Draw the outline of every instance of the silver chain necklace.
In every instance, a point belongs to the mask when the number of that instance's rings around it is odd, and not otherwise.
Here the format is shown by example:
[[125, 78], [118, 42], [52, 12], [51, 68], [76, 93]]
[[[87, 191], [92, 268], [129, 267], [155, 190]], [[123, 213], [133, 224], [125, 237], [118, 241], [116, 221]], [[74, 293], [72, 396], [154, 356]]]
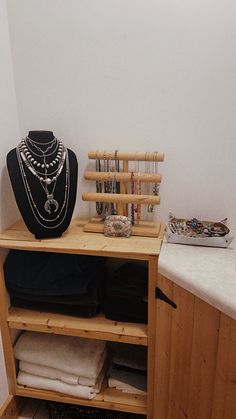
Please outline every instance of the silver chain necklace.
[[[65, 148], [65, 158], [55, 178], [53, 187], [51, 192], [49, 192], [47, 182], [44, 184], [43, 182], [27, 163], [28, 163], [27, 159], [24, 159], [24, 154], [22, 153], [19, 145], [16, 149], [16, 152], [19, 166], [24, 187], [30, 207], [36, 221], [43, 227], [49, 229], [53, 229], [59, 227], [63, 222], [66, 216], [68, 208], [69, 200], [70, 178], [70, 172], [69, 163], [68, 152]], [[64, 199], [60, 210], [56, 217], [49, 219], [44, 217], [40, 212], [35, 202], [24, 168], [24, 164], [29, 170], [39, 181], [45, 193], [47, 198], [44, 204], [44, 211], [50, 214], [52, 213], [57, 213], [59, 207], [59, 203], [54, 197], [54, 192], [56, 187], [57, 179], [62, 171], [64, 164], [65, 161], [65, 186]], [[63, 216], [60, 222], [53, 226], [49, 226], [45, 224], [45, 222], [50, 223], [57, 221], [60, 217], [63, 211], [64, 210]]]

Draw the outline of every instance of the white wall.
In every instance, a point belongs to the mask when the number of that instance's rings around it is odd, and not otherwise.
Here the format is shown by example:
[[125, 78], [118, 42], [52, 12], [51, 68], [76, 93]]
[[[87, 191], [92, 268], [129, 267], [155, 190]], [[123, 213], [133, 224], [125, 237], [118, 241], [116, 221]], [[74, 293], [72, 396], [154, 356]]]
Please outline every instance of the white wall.
[[[87, 163], [87, 153], [89, 149], [150, 150], [160, 150], [165, 152], [166, 162], [160, 165], [164, 176], [161, 191], [161, 204], [158, 215], [165, 221], [170, 210], [178, 216], [193, 216], [209, 219], [220, 219], [228, 216], [231, 228], [236, 226], [235, 206], [236, 202], [235, 184], [236, 176], [236, 138], [236, 61], [235, 48], [236, 26], [236, 0], [93, 0], [89, 1], [83, 0], [7, 0], [21, 130], [23, 136], [30, 129], [51, 129], [78, 154], [81, 180]], [[87, 204], [81, 204], [81, 191], [90, 187], [80, 180], [78, 196], [78, 208], [80, 216], [86, 214]]]
[[[20, 217], [12, 195], [11, 188], [5, 164], [6, 153], [14, 146], [16, 139], [19, 138], [20, 132], [18, 124], [18, 119], [12, 67], [9, 38], [7, 19], [6, 4], [5, 0], [0, 0], [0, 85], [0, 113], [1, 117], [0, 130], [0, 170], [1, 174], [0, 189], [0, 231]], [[0, 405], [5, 399], [8, 393], [6, 380], [1, 341], [1, 335], [0, 338]]]

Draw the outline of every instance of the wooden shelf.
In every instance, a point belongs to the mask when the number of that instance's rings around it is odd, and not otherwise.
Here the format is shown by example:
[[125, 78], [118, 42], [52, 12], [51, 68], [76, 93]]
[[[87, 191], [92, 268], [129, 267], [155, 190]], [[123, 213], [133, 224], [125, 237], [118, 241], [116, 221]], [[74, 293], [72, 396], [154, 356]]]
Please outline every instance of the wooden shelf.
[[83, 229], [88, 220], [84, 220], [74, 219], [71, 223], [67, 231], [60, 238], [46, 239], [39, 240], [35, 238], [27, 229], [22, 220], [16, 223], [0, 234], [0, 247], [10, 249], [15, 249], [63, 253], [80, 254], [94, 255], [139, 260], [148, 260], [150, 256], [159, 256], [165, 226], [161, 225], [159, 237], [138, 237], [132, 236], [128, 238], [120, 237], [106, 237], [100, 233], [95, 234], [93, 233], [84, 232]]
[[15, 307], [9, 307], [8, 322], [9, 327], [14, 329], [35, 331], [65, 335], [76, 336], [126, 343], [129, 343], [147, 346], [147, 325], [123, 322], [119, 322], [106, 319], [102, 314], [92, 318], [84, 318], [53, 313], [36, 311], [28, 309]]
[[133, 413], [140, 414], [147, 414], [147, 397], [133, 394], [123, 393], [115, 389], [104, 388], [93, 400], [89, 400], [70, 396], [51, 391], [41, 390], [26, 387], [18, 385], [16, 387], [16, 395], [21, 396], [39, 399], [68, 403], [95, 407], [103, 409], [108, 409]]
[[[148, 419], [153, 419], [155, 376], [155, 353], [156, 299], [155, 294], [158, 262], [158, 258], [163, 238], [165, 226], [161, 225], [158, 237], [142, 237], [132, 236], [128, 238], [106, 237], [101, 233], [90, 233], [82, 231], [87, 220], [74, 219], [65, 233], [60, 238], [38, 240], [28, 231], [23, 221], [18, 222], [0, 234], [1, 261], [0, 278], [0, 300], [1, 314], [0, 319], [9, 389], [10, 394], [14, 395], [14, 399], [4, 409], [3, 416], [18, 399], [27, 397], [82, 405], [146, 415]], [[33, 251], [53, 252], [71, 254], [79, 254], [109, 257], [113, 257], [117, 259], [126, 259], [147, 261], [148, 269], [148, 325], [107, 320], [102, 314], [92, 318], [84, 318], [62, 314], [31, 310], [12, 306], [8, 308], [8, 297], [4, 279], [3, 261], [6, 253], [5, 249], [13, 249]], [[52, 391], [40, 390], [17, 385], [16, 380], [16, 366], [10, 333], [12, 329], [58, 334], [69, 336], [77, 336], [114, 342], [128, 343], [136, 345], [148, 346], [147, 379], [147, 396], [126, 394], [114, 389], [107, 389], [105, 383], [101, 392], [91, 401], [83, 399], [72, 397]], [[18, 417], [14, 413], [13, 418]]]

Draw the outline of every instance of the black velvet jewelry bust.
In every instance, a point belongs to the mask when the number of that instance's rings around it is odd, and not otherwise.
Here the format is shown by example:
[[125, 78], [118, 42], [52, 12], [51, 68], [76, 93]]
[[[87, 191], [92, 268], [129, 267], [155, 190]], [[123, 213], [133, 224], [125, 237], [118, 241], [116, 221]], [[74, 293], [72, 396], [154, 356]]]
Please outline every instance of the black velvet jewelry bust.
[[[13, 190], [18, 208], [27, 227], [32, 234], [34, 234], [36, 239], [60, 237], [70, 224], [76, 200], [78, 168], [77, 159], [73, 151], [66, 149], [62, 143], [57, 140], [52, 131], [29, 131], [27, 138], [28, 143], [23, 142], [14, 149], [9, 152], [7, 156], [7, 166]], [[40, 153], [49, 150], [46, 158]], [[30, 147], [35, 154], [31, 153]]]

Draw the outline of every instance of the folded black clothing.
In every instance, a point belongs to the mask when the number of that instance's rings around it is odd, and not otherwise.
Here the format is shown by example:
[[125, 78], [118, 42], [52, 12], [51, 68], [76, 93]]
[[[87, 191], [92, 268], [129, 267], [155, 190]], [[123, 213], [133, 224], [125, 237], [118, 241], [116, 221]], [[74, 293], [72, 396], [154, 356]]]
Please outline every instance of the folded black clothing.
[[42, 311], [40, 310], [46, 311], [52, 313], [57, 313], [86, 318], [90, 318], [95, 316], [99, 313], [100, 309], [100, 305], [86, 305], [70, 304], [66, 305], [66, 304], [43, 302], [14, 297], [10, 297], [11, 305], [18, 307], [28, 308], [33, 310]]
[[87, 292], [83, 294], [62, 295], [40, 295], [32, 294], [21, 292], [15, 290], [8, 286], [8, 291], [11, 297], [17, 298], [22, 300], [40, 302], [44, 304], [48, 303], [52, 303], [64, 305], [96, 305], [100, 304], [103, 300], [104, 296], [104, 286], [105, 280], [104, 282], [103, 276], [96, 276], [89, 282]]
[[148, 306], [147, 302], [136, 302], [128, 300], [123, 300], [112, 298], [106, 297], [103, 303], [103, 308], [106, 318], [117, 321], [129, 322], [140, 323], [147, 323], [148, 319]]
[[136, 301], [142, 301], [144, 297], [148, 295], [148, 268], [145, 266], [129, 262], [123, 265], [116, 270], [107, 281], [106, 286], [106, 295], [110, 297], [116, 297], [120, 299], [125, 298]]
[[94, 256], [38, 252], [15, 250], [11, 250], [8, 255], [4, 264], [4, 271], [7, 290], [13, 290], [32, 295], [59, 295], [85, 294], [88, 290], [88, 286], [90, 282], [94, 277], [99, 276], [105, 279], [106, 273], [106, 269], [105, 258]]

